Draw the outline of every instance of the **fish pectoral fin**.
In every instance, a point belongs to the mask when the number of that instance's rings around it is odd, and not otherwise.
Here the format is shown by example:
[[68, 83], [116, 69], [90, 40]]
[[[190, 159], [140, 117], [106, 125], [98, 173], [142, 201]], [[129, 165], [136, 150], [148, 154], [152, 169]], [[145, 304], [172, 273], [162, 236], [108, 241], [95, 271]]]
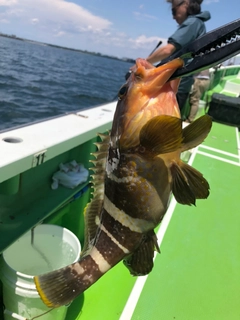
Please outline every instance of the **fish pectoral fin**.
[[182, 143], [182, 123], [181, 119], [167, 115], [161, 115], [153, 118], [146, 123], [143, 127], [140, 132], [140, 144], [148, 150], [157, 154], [162, 154], [172, 152], [180, 148]]
[[195, 147], [201, 143], [203, 142], [203, 141], [207, 136], [211, 129], [212, 125], [212, 121], [210, 116], [208, 115], [204, 115], [193, 122], [189, 125], [183, 129], [182, 133], [183, 137], [183, 150], [181, 151], [185, 151]]
[[170, 168], [172, 176], [172, 190], [176, 201], [182, 204], [195, 205], [196, 199], [204, 199], [208, 197], [210, 188], [208, 183], [201, 173], [195, 169], [188, 165], [182, 162], [178, 164], [174, 162]]
[[157, 241], [157, 237], [154, 231], [152, 231], [152, 238], [154, 245], [154, 250], [158, 252], [159, 253], [160, 253], [160, 249]]
[[134, 276], [140, 276], [145, 275], [151, 272], [153, 265], [154, 251], [156, 251], [160, 253], [160, 250], [157, 242], [157, 238], [153, 230], [144, 236], [143, 240], [137, 249], [130, 255], [123, 260], [124, 265], [129, 269], [130, 273]]

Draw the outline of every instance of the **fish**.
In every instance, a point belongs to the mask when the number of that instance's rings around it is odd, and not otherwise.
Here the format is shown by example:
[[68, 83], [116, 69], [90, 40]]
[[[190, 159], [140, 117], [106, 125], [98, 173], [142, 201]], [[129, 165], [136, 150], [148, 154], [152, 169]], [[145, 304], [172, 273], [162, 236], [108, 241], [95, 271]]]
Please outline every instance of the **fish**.
[[212, 122], [209, 116], [205, 115], [183, 128], [176, 96], [180, 79], [168, 80], [175, 71], [183, 66], [183, 60], [178, 58], [156, 68], [145, 60], [138, 58], [130, 76], [126, 82], [119, 90], [116, 109], [110, 134], [99, 134], [100, 140], [96, 145], [92, 171], [93, 197], [85, 209], [85, 243], [78, 261], [61, 269], [33, 277], [40, 297], [47, 306], [53, 308], [68, 304], [91, 286], [108, 271], [122, 260], [133, 276], [147, 275], [154, 268], [153, 259], [155, 251], [160, 252], [154, 230], [161, 222], [168, 208], [172, 194], [178, 202], [184, 205], [196, 205], [196, 199], [206, 199], [209, 195], [210, 186], [201, 173], [181, 160], [181, 153], [197, 146], [206, 138], [211, 129]]

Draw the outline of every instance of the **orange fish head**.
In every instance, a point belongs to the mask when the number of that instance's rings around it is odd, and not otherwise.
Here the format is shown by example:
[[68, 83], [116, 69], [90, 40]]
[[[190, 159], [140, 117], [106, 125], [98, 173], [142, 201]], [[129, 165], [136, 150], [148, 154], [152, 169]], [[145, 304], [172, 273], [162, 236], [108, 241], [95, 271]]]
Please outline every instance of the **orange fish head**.
[[125, 84], [119, 89], [119, 99], [116, 110], [113, 123], [111, 136], [120, 142], [120, 147], [124, 149], [133, 147], [139, 145], [139, 133], [144, 124], [155, 116], [162, 115], [169, 115], [180, 118], [180, 114], [176, 98], [176, 94], [180, 79], [168, 81], [172, 74], [179, 68], [183, 66], [183, 60], [179, 58], [156, 68], [144, 59], [137, 59], [136, 64], [133, 68], [130, 76]]

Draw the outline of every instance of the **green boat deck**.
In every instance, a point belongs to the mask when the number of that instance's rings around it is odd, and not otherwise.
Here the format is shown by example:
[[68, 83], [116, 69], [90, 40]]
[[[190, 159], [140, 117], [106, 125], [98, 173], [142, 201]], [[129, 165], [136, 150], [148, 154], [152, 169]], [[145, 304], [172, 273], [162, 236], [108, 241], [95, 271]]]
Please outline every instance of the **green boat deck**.
[[239, 185], [240, 171], [240, 151], [239, 134], [236, 128], [214, 123], [212, 130], [203, 145], [194, 150], [189, 160], [192, 165], [202, 173], [209, 182], [211, 189], [210, 197], [206, 200], [198, 200], [196, 207], [183, 206], [178, 204], [172, 199], [169, 209], [160, 227], [157, 231], [161, 250], [161, 254], [156, 254], [154, 270], [147, 276], [136, 278], [132, 277], [122, 263], [118, 265], [105, 275], [73, 303], [69, 308], [66, 320], [97, 320], [101, 319], [108, 320], [173, 320], [213, 320], [240, 319], [240, 223]]
[[[75, 300], [68, 308], [66, 320], [231, 320], [240, 320], [240, 212], [239, 195], [240, 161], [240, 141], [238, 129], [213, 122], [213, 127], [205, 142], [197, 148], [193, 150], [189, 159], [190, 164], [204, 174], [210, 185], [210, 197], [206, 200], [198, 200], [196, 206], [185, 206], [177, 204], [173, 197], [168, 210], [160, 226], [156, 231], [162, 254], [156, 254], [153, 272], [144, 277], [132, 277], [121, 262]], [[76, 133], [76, 146], [70, 146], [68, 141], [62, 142], [65, 151], [36, 167], [32, 167], [22, 172], [18, 192], [6, 193], [6, 182], [1, 185], [5, 192], [1, 194], [0, 253], [15, 240], [34, 225], [40, 222], [62, 225], [75, 233], [83, 245], [83, 210], [90, 197], [90, 189], [87, 182], [73, 189], [67, 189], [61, 186], [56, 190], [52, 190], [49, 185], [51, 176], [61, 162], [65, 163], [74, 158], [88, 168], [89, 164], [89, 153], [96, 150], [93, 144], [96, 140], [95, 132], [79, 144], [79, 137]], [[3, 319], [3, 306], [0, 287], [0, 320]], [[52, 149], [50, 145], [47, 151], [50, 157]], [[100, 129], [105, 132], [108, 123]]]

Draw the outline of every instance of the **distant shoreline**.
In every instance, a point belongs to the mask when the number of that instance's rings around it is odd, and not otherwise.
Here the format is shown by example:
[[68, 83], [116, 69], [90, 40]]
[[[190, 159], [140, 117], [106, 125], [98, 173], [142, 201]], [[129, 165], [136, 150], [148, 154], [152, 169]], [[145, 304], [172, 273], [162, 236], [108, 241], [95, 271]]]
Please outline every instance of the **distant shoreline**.
[[120, 58], [99, 53], [87, 51], [88, 50], [83, 50], [66, 47], [61, 46], [52, 44], [46, 43], [41, 42], [27, 39], [18, 37], [14, 35], [9, 35], [1, 33], [0, 32], [0, 36], [13, 39], [14, 40], [18, 40], [28, 42], [35, 44], [39, 44], [48, 46], [62, 49], [67, 50], [75, 51], [76, 52], [85, 53], [97, 56], [113, 59], [127, 62], [134, 63], [135, 63], [135, 60], [130, 58]]

